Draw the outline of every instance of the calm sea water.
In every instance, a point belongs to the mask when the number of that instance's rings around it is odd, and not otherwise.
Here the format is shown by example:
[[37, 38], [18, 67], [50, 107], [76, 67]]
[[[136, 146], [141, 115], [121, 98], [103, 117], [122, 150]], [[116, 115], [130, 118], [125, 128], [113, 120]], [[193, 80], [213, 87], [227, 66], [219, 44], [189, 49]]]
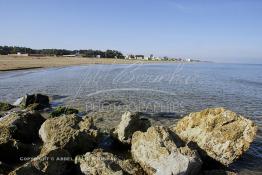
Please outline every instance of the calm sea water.
[[156, 113], [175, 114], [173, 119], [169, 114], [168, 120], [174, 120], [178, 116], [182, 116], [191, 112], [201, 110], [210, 107], [225, 107], [245, 116], [255, 121], [259, 128], [257, 138], [248, 151], [242, 158], [231, 166], [238, 170], [242, 174], [262, 174], [262, 135], [261, 131], [262, 127], [262, 65], [232, 64], [220, 64], [202, 63], [200, 64], [151, 64], [143, 65], [139, 64], [129, 65], [101, 65], [79, 66], [70, 67], [8, 72], [4, 72], [0, 73], [0, 101], [14, 102], [19, 97], [27, 93], [43, 93], [52, 96], [54, 105], [62, 103], [79, 108], [88, 112], [106, 110], [118, 110], [122, 111], [129, 110]]

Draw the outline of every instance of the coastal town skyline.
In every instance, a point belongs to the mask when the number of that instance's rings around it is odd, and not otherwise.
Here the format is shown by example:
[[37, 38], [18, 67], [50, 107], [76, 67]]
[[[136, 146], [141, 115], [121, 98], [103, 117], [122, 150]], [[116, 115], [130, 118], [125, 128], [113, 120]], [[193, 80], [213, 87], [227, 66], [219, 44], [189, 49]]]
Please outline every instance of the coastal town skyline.
[[0, 29], [1, 36], [0, 45], [15, 45], [28, 47], [32, 47], [36, 49], [45, 48], [54, 48], [77, 49], [91, 48], [102, 50], [110, 49], [119, 50], [126, 54], [136, 54], [174, 57], [195, 58], [200, 58], [204, 60], [220, 62], [231, 62], [262, 63], [262, 52], [260, 48], [262, 44], [262, 23], [260, 19], [262, 15], [262, 2], [257, 0], [247, 1], [242, 0], [238, 1], [227, 1], [223, 0], [218, 2], [210, 1], [182, 1], [178, 0], [150, 1], [146, 0], [138, 1], [137, 0], [124, 2], [118, 0], [108, 1], [99, 0], [97, 1], [83, 1], [81, 0], [76, 3], [68, 1], [61, 3], [57, 1], [55, 2], [49, 0], [37, 2], [31, 0], [27, 0], [27, 3], [16, 0], [0, 1], [0, 12], [3, 24]]

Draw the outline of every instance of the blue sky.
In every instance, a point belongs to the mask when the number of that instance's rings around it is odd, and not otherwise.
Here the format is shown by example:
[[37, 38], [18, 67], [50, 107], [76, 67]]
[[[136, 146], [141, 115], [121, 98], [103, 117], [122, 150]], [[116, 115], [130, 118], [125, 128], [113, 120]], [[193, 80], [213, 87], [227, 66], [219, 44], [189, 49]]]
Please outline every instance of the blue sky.
[[15, 45], [36, 48], [97, 49], [116, 49], [121, 51], [126, 54], [130, 53], [143, 54], [153, 54], [159, 56], [187, 57], [222, 62], [239, 62], [262, 63], [262, 0], [204, 0], [22, 0], [0, 0], [0, 14], [1, 18], [0, 29], [0, 45]]

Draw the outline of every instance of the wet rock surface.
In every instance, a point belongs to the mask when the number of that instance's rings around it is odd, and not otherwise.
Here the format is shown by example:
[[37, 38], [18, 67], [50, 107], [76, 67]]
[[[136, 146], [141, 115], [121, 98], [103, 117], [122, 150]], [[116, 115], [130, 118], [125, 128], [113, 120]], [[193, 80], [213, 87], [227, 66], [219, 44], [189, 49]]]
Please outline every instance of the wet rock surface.
[[209, 156], [225, 165], [229, 165], [241, 156], [249, 147], [251, 143], [255, 138], [257, 129], [255, 125], [252, 121], [241, 116], [229, 110], [222, 108], [211, 108], [198, 112], [190, 114], [179, 121], [173, 129], [173, 131], [177, 133], [184, 141], [189, 142], [193, 142], [197, 144], [197, 146]]

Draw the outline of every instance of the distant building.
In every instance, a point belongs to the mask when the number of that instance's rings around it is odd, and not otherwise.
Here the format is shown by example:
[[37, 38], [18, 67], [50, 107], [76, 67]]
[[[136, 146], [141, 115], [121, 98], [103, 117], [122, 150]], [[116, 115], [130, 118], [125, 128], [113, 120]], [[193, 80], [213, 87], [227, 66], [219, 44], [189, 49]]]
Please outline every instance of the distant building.
[[142, 60], [144, 59], [144, 55], [135, 55], [135, 59]]
[[26, 53], [17, 52], [17, 54], [7, 54], [10, 56], [30, 56]]
[[63, 57], [76, 57], [76, 55], [63, 55]]
[[101, 55], [96, 55], [96, 58], [101, 58]]

